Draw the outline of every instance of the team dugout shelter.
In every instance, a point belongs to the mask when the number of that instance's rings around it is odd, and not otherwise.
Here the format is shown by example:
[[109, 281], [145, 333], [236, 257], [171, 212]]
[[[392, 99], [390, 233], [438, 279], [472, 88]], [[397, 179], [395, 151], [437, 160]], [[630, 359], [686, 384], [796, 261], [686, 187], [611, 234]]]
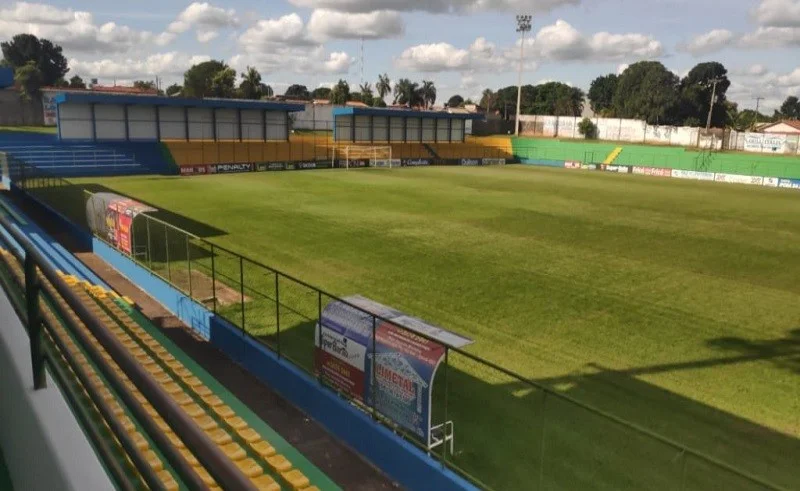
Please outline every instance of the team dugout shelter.
[[271, 102], [218, 99], [197, 99], [130, 95], [126, 96], [84, 93], [62, 93], [55, 96], [59, 139], [67, 141], [117, 142], [154, 141], [288, 141], [290, 128], [289, 113], [304, 110], [304, 105]]

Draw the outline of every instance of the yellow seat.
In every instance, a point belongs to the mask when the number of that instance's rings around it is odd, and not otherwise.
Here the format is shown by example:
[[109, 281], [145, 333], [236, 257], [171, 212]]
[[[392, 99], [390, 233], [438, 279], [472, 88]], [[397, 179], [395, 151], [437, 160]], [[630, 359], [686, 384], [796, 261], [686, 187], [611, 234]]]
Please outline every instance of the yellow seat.
[[198, 396], [202, 397], [212, 395], [213, 393], [209, 388], [203, 385], [200, 385], [192, 387], [192, 389]]
[[202, 381], [198, 378], [193, 376], [189, 376], [189, 377], [182, 378], [184, 382], [191, 387], [195, 387], [201, 385]]
[[220, 447], [223, 452], [231, 461], [236, 461], [245, 458], [247, 454], [245, 450], [238, 444], [234, 442], [229, 443]]
[[194, 470], [201, 479], [203, 483], [210, 487], [216, 486], [216, 482], [206, 469], [199, 465], [194, 467]]
[[197, 458], [187, 449], [182, 449], [179, 451], [189, 465], [193, 467], [200, 465], [200, 464]]
[[202, 398], [204, 402], [210, 406], [215, 407], [223, 405], [223, 401], [216, 395], [211, 395]]
[[256, 478], [251, 480], [251, 481], [259, 491], [280, 491], [280, 486], [272, 477], [267, 474], [263, 474]]
[[225, 405], [220, 405], [222, 406], [215, 406], [211, 408], [219, 415], [219, 416], [223, 418], [227, 418], [232, 416], [235, 414], [231, 408], [229, 406]]
[[159, 479], [167, 491], [176, 491], [179, 489], [179, 485], [173, 477], [171, 473], [165, 469], [161, 469], [157, 474]]
[[271, 468], [278, 472], [284, 472], [290, 470], [292, 466], [291, 462], [282, 455], [278, 454], [273, 456], [266, 459]]
[[236, 416], [234, 417], [226, 418], [225, 420], [228, 425], [237, 430], [243, 429], [247, 427], [247, 423], [240, 417]]
[[182, 392], [183, 390], [178, 384], [174, 382], [169, 382], [171, 383], [164, 384], [162, 387], [167, 393], [172, 395], [177, 394]]
[[256, 463], [256, 461], [251, 458], [241, 459], [242, 460], [235, 461], [235, 465], [241, 470], [243, 474], [250, 478], [254, 478], [259, 476], [259, 475], [263, 474], [263, 470], [261, 466]]
[[153, 470], [157, 472], [163, 469], [163, 463], [161, 460], [153, 450], [147, 450], [143, 455], [148, 464]]
[[221, 446], [231, 442], [232, 438], [230, 434], [221, 428], [218, 427], [205, 433], [217, 446]]
[[271, 457], [276, 454], [275, 448], [267, 442], [263, 440], [261, 440], [250, 444], [251, 448], [259, 454], [263, 458]]
[[184, 409], [189, 416], [193, 418], [199, 417], [204, 414], [203, 410], [200, 406], [195, 403], [186, 405]]
[[215, 420], [211, 417], [207, 415], [204, 415], [194, 419], [195, 423], [204, 431], [208, 431], [217, 427], [219, 427]]
[[248, 427], [244, 427], [246, 428], [237, 430], [238, 435], [249, 444], [249, 443], [253, 443], [261, 439], [261, 436], [256, 431]]
[[295, 469], [282, 473], [282, 476], [286, 482], [290, 484], [295, 490], [303, 489], [310, 484], [309, 479], [300, 471]]

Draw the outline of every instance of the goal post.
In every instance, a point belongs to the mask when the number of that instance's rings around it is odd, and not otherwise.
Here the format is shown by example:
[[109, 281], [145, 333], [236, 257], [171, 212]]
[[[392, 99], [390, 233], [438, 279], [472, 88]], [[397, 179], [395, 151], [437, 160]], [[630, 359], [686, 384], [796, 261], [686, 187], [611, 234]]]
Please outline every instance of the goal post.
[[[366, 165], [370, 167], [379, 167], [388, 168], [399, 167], [399, 162], [392, 159], [392, 146], [349, 145], [338, 150], [339, 154], [338, 157], [340, 161], [344, 161], [344, 168], [349, 169], [352, 167], [363, 167]], [[334, 155], [334, 164], [337, 157], [335, 150]]]

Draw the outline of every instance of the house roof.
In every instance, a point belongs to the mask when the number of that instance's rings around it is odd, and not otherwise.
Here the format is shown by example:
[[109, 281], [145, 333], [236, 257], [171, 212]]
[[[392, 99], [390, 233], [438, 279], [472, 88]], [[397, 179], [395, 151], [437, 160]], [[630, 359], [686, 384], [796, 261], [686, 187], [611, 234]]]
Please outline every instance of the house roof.
[[800, 131], [800, 120], [786, 120], [764, 125], [760, 127], [760, 131], [764, 131], [780, 124], [784, 124], [793, 128]]
[[127, 95], [101, 94], [89, 92], [62, 92], [54, 97], [56, 104], [72, 103], [139, 105], [185, 107], [233, 109], [247, 109], [295, 112], [305, 110], [304, 104], [294, 104], [264, 101], [257, 101], [233, 99], [203, 99], [140, 95]]
[[484, 119], [484, 114], [454, 114], [442, 111], [423, 111], [395, 108], [352, 107], [337, 107], [333, 109], [333, 116], [359, 115], [376, 116], [382, 116], [414, 118], [455, 119]]

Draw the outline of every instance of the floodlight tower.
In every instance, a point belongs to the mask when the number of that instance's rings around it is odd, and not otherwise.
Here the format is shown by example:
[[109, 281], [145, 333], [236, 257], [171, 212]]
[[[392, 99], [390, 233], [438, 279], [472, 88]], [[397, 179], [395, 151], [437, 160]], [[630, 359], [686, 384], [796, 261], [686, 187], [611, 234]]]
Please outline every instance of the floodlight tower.
[[516, 15], [517, 28], [516, 31], [520, 33], [521, 37], [520, 44], [520, 56], [518, 76], [518, 88], [516, 112], [515, 127], [515, 136], [519, 136], [521, 96], [522, 77], [524, 54], [524, 50], [525, 34], [531, 31], [531, 25], [532, 15]]

